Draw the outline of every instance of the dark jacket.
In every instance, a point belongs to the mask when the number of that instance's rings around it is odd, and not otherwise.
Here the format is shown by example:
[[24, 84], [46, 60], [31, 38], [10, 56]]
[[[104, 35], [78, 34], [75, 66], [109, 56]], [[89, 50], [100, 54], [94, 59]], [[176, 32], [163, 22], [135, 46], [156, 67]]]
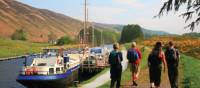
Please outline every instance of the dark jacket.
[[121, 79], [122, 70], [122, 66], [121, 63], [123, 60], [122, 53], [120, 52], [112, 51], [109, 56], [110, 71], [111, 77], [110, 75], [111, 79], [117, 80]]

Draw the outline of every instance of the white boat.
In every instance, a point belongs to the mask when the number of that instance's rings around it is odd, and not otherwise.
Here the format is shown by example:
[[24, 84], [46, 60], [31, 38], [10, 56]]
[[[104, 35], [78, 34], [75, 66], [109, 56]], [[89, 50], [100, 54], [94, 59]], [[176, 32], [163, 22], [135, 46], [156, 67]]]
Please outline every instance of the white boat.
[[83, 60], [82, 67], [83, 69], [93, 71], [99, 71], [99, 70], [104, 68], [108, 66], [108, 55], [109, 53], [107, 49], [106, 48], [98, 47], [92, 47], [94, 48], [89, 48], [89, 54], [88, 58], [84, 61]]
[[[22, 67], [22, 68], [17, 79], [18, 82], [25, 86], [29, 88], [63, 88], [68, 87], [66, 86], [70, 84], [74, 81], [77, 80], [78, 76], [78, 70], [80, 66], [80, 62], [79, 58], [77, 58], [69, 57], [67, 53], [58, 53], [59, 51], [59, 49], [44, 49], [44, 51], [46, 51], [44, 55], [40, 55], [36, 57], [32, 57], [34, 59], [33, 60], [31, 64], [32, 65], [26, 66], [26, 65]], [[31, 58], [31, 56], [29, 56], [30, 58]]]

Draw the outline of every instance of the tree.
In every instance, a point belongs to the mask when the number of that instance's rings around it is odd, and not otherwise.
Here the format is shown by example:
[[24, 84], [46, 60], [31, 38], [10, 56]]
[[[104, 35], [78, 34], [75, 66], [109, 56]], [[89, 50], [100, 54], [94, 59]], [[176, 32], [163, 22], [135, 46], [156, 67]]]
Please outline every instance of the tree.
[[[100, 43], [109, 44], [119, 41], [119, 36], [120, 34], [112, 30], [102, 28], [98, 27], [95, 27], [94, 30], [92, 29], [94, 28], [90, 27], [87, 29], [87, 34], [90, 34], [86, 36], [88, 37], [87, 39], [88, 43], [92, 45], [94, 43], [94, 46], [99, 46], [102, 44]], [[83, 28], [79, 33], [80, 38], [84, 39], [83, 38]], [[94, 31], [94, 37], [93, 34], [93, 33]], [[93, 36], [94, 38], [94, 41], [93, 40]], [[102, 33], [102, 37], [101, 35]]]
[[26, 33], [21, 29], [19, 30], [17, 30], [12, 34], [11, 39], [14, 40], [27, 40], [26, 37]]
[[63, 36], [65, 37], [60, 37], [62, 38], [58, 39], [57, 45], [72, 44], [73, 42], [74, 41], [67, 36]]
[[138, 25], [126, 25], [128, 26], [124, 26], [122, 32], [121, 36], [120, 43], [126, 43], [131, 42], [135, 40], [139, 40], [144, 38], [144, 37], [141, 27]]
[[[168, 0], [165, 2], [164, 3], [159, 12], [158, 17], [162, 16], [164, 13], [164, 12], [168, 13], [168, 12], [173, 10], [177, 12], [178, 10], [179, 12], [179, 8], [184, 5], [187, 4], [186, 6], [188, 7], [184, 8], [188, 11], [182, 13], [180, 16], [184, 18], [186, 23], [187, 22], [190, 20], [191, 22], [184, 28], [190, 28], [191, 31], [193, 31], [195, 27], [195, 26], [199, 25], [200, 19], [200, 0]], [[195, 17], [196, 15], [197, 17], [197, 18]]]

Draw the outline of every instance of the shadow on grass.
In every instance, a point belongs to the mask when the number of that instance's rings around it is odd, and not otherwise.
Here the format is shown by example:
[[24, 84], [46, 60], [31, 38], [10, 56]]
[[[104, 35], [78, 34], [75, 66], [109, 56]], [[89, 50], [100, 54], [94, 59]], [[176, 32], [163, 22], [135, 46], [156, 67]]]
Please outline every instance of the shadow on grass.
[[190, 88], [191, 84], [191, 78], [189, 77], [184, 78], [184, 81], [182, 83], [184, 88]]

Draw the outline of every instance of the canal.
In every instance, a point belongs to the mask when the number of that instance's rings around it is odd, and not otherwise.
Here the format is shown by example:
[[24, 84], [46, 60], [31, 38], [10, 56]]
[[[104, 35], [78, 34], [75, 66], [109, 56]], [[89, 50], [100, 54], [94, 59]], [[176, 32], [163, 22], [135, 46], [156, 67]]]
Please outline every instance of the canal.
[[[24, 58], [20, 58], [18, 59], [8, 60], [4, 61], [0, 61], [0, 88], [25, 88], [24, 86], [16, 82], [16, 79], [18, 75], [20, 70], [24, 64], [23, 64], [25, 60]], [[27, 65], [31, 64], [32, 60], [30, 58], [27, 62]]]
[[[25, 58], [20, 58], [16, 59], [3, 61], [0, 61], [0, 88], [27, 88], [25, 87], [19, 83], [15, 81], [17, 80], [16, 79], [18, 75], [20, 70], [24, 64], [23, 64], [25, 60]], [[111, 50], [112, 49], [112, 45], [105, 45], [104, 47], [108, 48], [108, 50]], [[30, 65], [32, 63], [32, 59], [28, 59], [27, 61], [27, 65]]]

